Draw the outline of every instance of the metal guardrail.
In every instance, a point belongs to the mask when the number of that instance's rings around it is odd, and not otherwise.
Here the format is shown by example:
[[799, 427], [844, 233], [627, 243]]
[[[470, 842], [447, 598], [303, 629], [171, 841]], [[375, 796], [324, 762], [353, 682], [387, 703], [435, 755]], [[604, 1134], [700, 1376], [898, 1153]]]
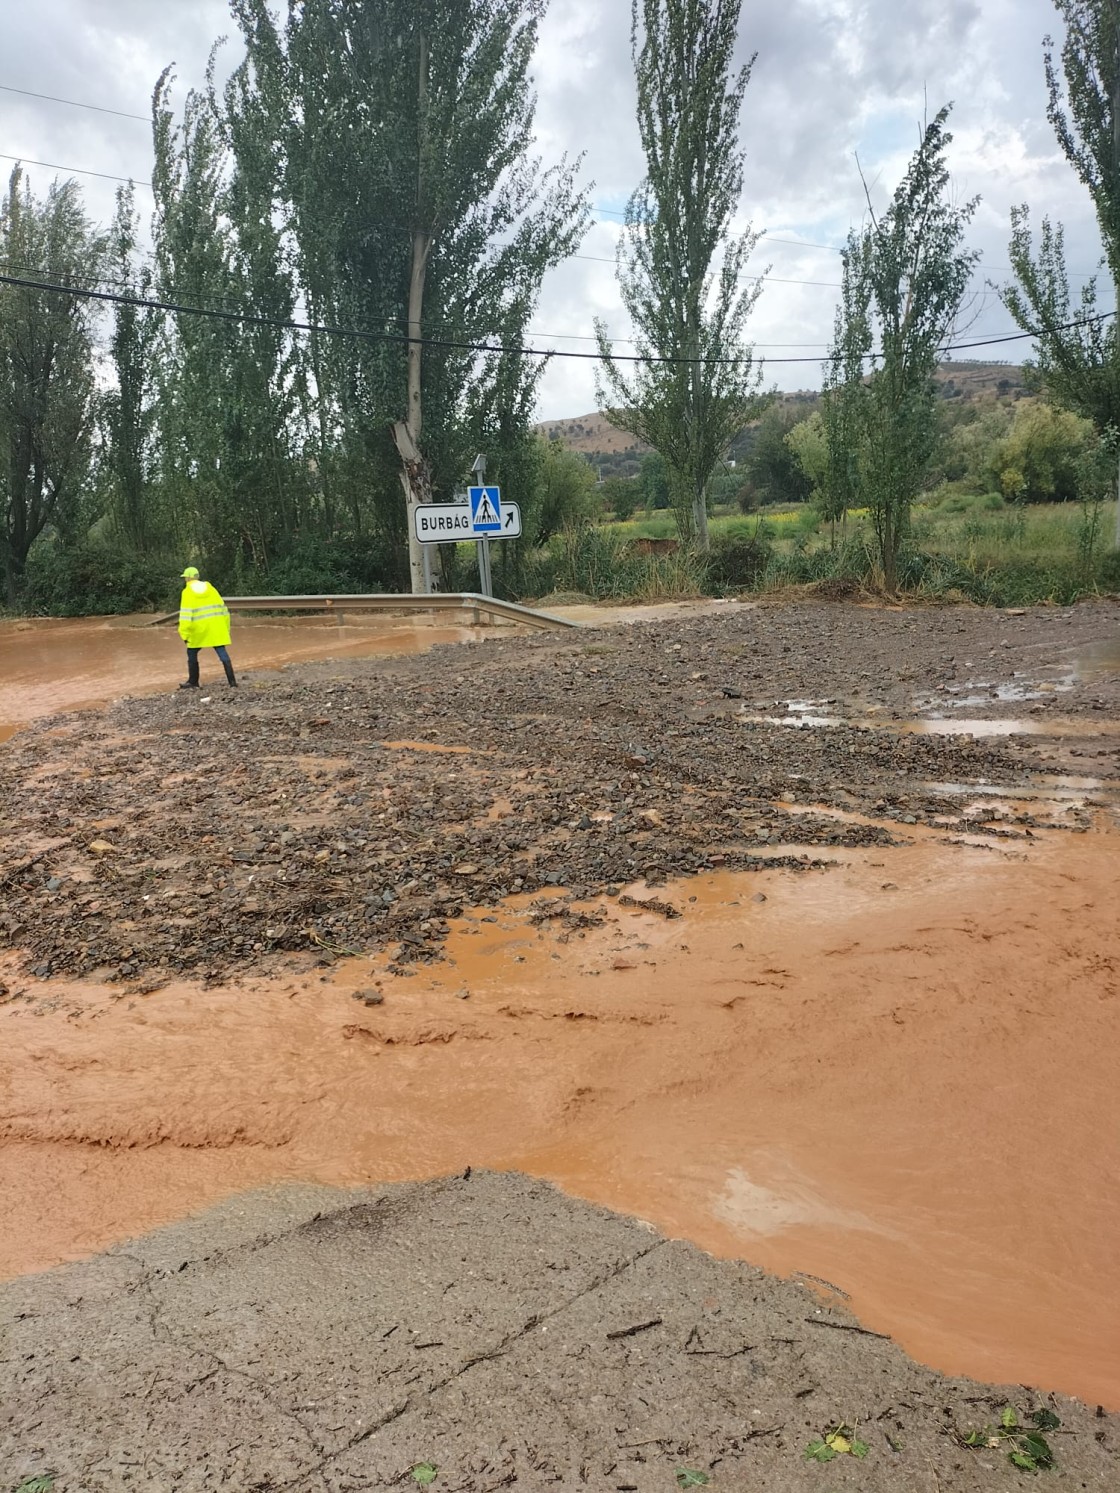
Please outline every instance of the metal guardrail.
[[[577, 628], [581, 625], [569, 619], [477, 593], [434, 593], [427, 595], [391, 594], [231, 597], [224, 598], [226, 606], [232, 611], [248, 612], [255, 611], [289, 612], [294, 611], [321, 612], [337, 616], [350, 612], [471, 611], [479, 623], [484, 614], [543, 630]], [[146, 625], [156, 626], [178, 619], [178, 611], [158, 616]]]

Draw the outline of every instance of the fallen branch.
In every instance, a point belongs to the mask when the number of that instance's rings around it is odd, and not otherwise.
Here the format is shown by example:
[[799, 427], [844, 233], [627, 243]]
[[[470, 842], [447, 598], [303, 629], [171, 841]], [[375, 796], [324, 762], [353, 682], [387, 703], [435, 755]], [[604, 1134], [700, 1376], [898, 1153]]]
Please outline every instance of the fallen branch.
[[663, 1319], [658, 1317], [625, 1328], [609, 1332], [606, 1335], [608, 1340], [618, 1340], [631, 1337], [663, 1324]]
[[885, 1341], [892, 1341], [889, 1335], [875, 1332], [857, 1325], [830, 1321], [820, 1318], [807, 1318], [803, 1321], [809, 1324], [832, 1329], [846, 1331]]

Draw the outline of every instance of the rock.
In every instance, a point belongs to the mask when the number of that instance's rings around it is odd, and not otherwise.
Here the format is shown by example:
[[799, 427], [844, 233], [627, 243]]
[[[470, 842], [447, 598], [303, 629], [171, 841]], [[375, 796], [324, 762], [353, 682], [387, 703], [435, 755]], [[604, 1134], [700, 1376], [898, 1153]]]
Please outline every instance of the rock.
[[48, 891], [54, 892], [59, 890], [63, 884], [60, 878], [55, 877], [51, 877], [46, 884]]
[[112, 853], [116, 853], [116, 848], [110, 843], [104, 840], [99, 839], [92, 842], [89, 846], [90, 851], [97, 855], [102, 855]]

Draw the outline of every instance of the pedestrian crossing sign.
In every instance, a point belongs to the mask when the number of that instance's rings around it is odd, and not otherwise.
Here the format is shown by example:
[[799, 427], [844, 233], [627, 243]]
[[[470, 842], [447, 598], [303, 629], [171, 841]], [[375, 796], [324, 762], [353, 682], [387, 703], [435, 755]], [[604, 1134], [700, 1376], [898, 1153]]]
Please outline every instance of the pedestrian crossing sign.
[[471, 527], [474, 535], [479, 536], [501, 533], [501, 508], [500, 491], [497, 486], [480, 486], [467, 488], [471, 512]]

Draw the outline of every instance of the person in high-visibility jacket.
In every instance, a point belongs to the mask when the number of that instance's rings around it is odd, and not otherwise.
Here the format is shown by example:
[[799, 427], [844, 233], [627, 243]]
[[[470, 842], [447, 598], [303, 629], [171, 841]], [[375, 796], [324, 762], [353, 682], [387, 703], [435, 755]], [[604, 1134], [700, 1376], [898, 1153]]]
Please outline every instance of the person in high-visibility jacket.
[[179, 623], [179, 633], [187, 648], [188, 678], [180, 689], [199, 689], [199, 650], [211, 646], [221, 660], [229, 687], [237, 687], [237, 682], [227, 649], [231, 638], [230, 613], [221, 596], [214, 586], [200, 579], [198, 569], [192, 566], [185, 569], [181, 576], [185, 583], [181, 597]]

